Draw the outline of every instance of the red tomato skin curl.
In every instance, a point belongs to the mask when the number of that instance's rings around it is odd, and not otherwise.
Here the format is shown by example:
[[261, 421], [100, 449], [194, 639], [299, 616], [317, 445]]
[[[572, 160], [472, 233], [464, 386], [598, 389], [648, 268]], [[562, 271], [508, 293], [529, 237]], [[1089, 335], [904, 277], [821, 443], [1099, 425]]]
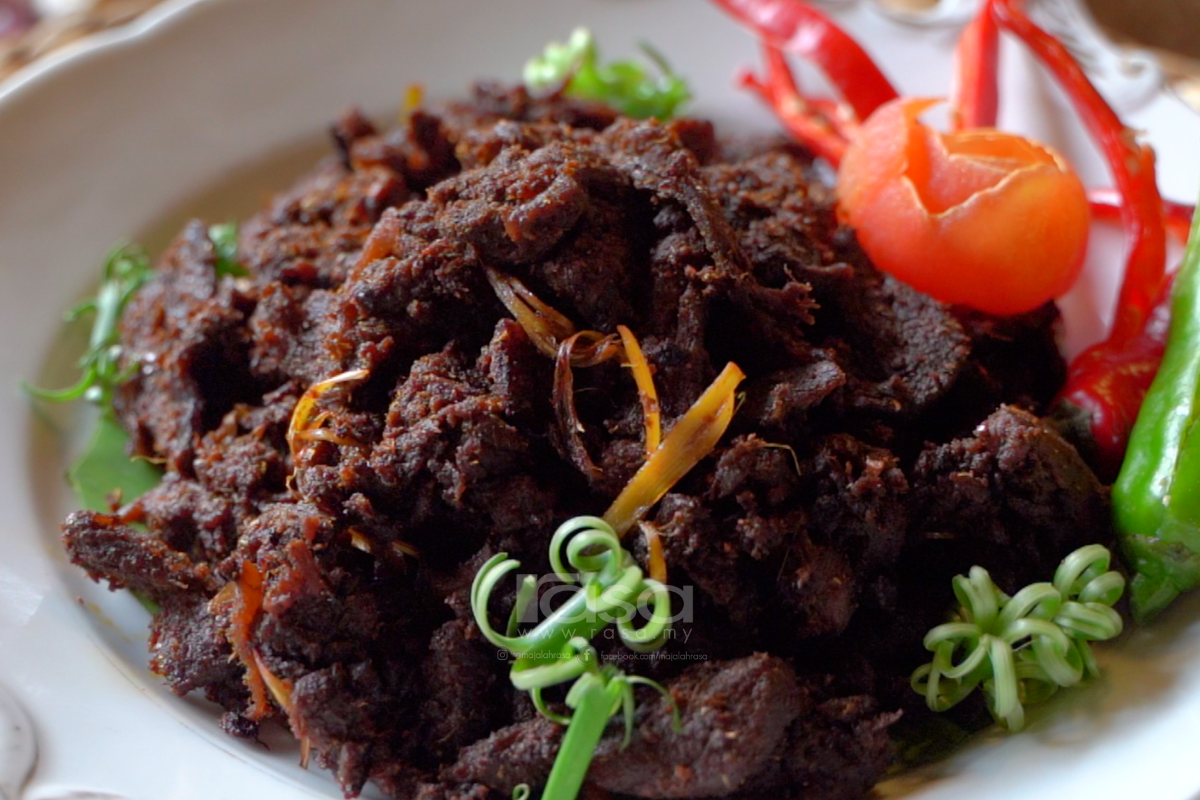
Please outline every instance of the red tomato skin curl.
[[[1087, 196], [1081, 182], [1057, 155], [1042, 147], [999, 132], [966, 131], [971, 140], [958, 149], [972, 157], [956, 156], [956, 134], [941, 137], [916, 120], [920, 113], [937, 101], [926, 99], [906, 99], [887, 104], [868, 119], [859, 136], [848, 148], [839, 173], [839, 217], [856, 229], [860, 244], [879, 268], [942, 301], [966, 305], [991, 314], [1006, 315], [1030, 311], [1071, 288], [1082, 266], [1090, 223]], [[954, 200], [945, 210], [931, 211], [925, 198]], [[989, 159], [982, 152], [993, 146], [998, 156]]]

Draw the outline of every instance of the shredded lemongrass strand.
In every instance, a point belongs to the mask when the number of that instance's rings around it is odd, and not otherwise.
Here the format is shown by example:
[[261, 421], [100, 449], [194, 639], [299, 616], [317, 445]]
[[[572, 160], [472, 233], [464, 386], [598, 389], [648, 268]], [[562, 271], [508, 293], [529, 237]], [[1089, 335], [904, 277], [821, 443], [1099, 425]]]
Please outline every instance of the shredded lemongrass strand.
[[[560, 344], [556, 358], [552, 394], [552, 402], [565, 445], [569, 451], [576, 466], [591, 480], [599, 476], [599, 468], [593, 463], [580, 435], [584, 430], [576, 409], [574, 398], [574, 376], [572, 366], [590, 367], [606, 361], [620, 353], [621, 346], [615, 337], [606, 337], [594, 331], [583, 331], [570, 336]], [[576, 344], [586, 342], [585, 346], [577, 350]]]
[[292, 683], [279, 678], [266, 666], [259, 652], [255, 649], [252, 654], [255, 665], [262, 676], [268, 689], [282, 710], [290, 715], [293, 709], [292, 696]]
[[619, 356], [630, 369], [636, 384], [643, 413], [647, 458], [657, 450], [661, 441], [661, 410], [651, 368], [634, 334], [624, 325], [617, 325], [619, 338], [594, 331], [578, 331], [570, 320], [539, 298], [515, 277], [487, 267], [486, 276], [497, 296], [526, 332], [539, 351], [555, 359], [555, 408], [568, 429], [569, 446], [578, 452], [575, 459], [588, 472], [595, 471], [576, 436], [581, 427], [574, 412], [572, 367], [592, 367]]
[[930, 710], [943, 711], [954, 706], [980, 686], [995, 720], [1010, 731], [1018, 731], [1025, 725], [1024, 704], [1037, 702], [1100, 672], [1088, 642], [1108, 640], [1120, 634], [1124, 623], [1112, 607], [1122, 596], [1126, 582], [1120, 574], [1109, 570], [1112, 555], [1102, 545], [1090, 545], [1074, 551], [1061, 562], [1051, 583], [1035, 583], [1009, 597], [996, 587], [986, 570], [977, 566], [953, 579], [953, 589], [960, 606], [952, 621], [934, 628], [925, 637], [924, 646], [935, 655], [930, 663], [919, 667], [910, 678], [914, 690], [924, 695]]
[[[631, 370], [642, 406], [646, 460], [603, 516], [622, 537], [671, 487], [712, 451], [727, 428], [740, 400], [735, 390], [746, 375], [731, 361], [703, 394], [675, 424], [664, 439], [662, 432], [661, 409], [651, 367], [631, 329], [618, 324], [618, 337], [593, 331], [577, 331], [569, 319], [541, 300], [515, 277], [487, 268], [487, 278], [499, 298], [541, 352], [556, 359], [552, 399], [562, 437], [574, 463], [590, 480], [599, 477], [599, 470], [588, 453], [580, 434], [584, 431], [574, 403], [574, 367], [591, 367], [619, 356]], [[656, 552], [651, 544], [652, 558], [657, 551], [656, 574], [667, 574], [660, 543]]]
[[[356, 527], [351, 527], [347, 530], [350, 546], [367, 554], [376, 555], [376, 548], [370, 537]], [[401, 560], [406, 556], [414, 558], [419, 557], [419, 552], [415, 546], [403, 540], [394, 540], [389, 543], [388, 547], [391, 553]]]
[[736, 400], [736, 388], [746, 375], [731, 361], [708, 388], [666, 434], [661, 445], [641, 467], [603, 515], [620, 537], [624, 535], [641, 517], [652, 506], [701, 460], [711, 452], [727, 428], [732, 417]]
[[390, 545], [393, 551], [401, 556], [418, 557], [419, 553], [418, 549], [413, 545], [403, 540], [393, 540]]
[[271, 694], [287, 716], [289, 722], [300, 743], [300, 764], [301, 768], [307, 768], [311, 750], [311, 743], [309, 737], [300, 733], [295, 724], [294, 705], [292, 698], [293, 692], [293, 681], [278, 678], [266, 665], [259, 652], [255, 648], [252, 652], [255, 665]]
[[358, 369], [341, 373], [316, 383], [309, 387], [297, 402], [290, 420], [286, 438], [293, 461], [295, 461], [298, 453], [298, 442], [308, 439], [325, 439], [341, 443], [355, 444], [335, 437], [331, 434], [328, 438], [319, 432], [321, 427], [330, 417], [326, 412], [313, 417], [313, 412], [320, 397], [336, 385], [365, 379], [369, 374], [367, 370]]
[[255, 661], [254, 650], [250, 642], [252, 627], [261, 608], [263, 593], [263, 576], [254, 561], [244, 561], [237, 579], [226, 584], [209, 602], [209, 610], [216, 617], [227, 617], [229, 621], [226, 636], [234, 655], [242, 664], [246, 671], [245, 682], [251, 696], [251, 706], [247, 715], [250, 719], [259, 720], [266, 716], [269, 710], [266, 694], [267, 688], [264, 678]]
[[638, 391], [643, 413], [643, 420], [645, 431], [644, 442], [648, 458], [659, 448], [661, 440], [661, 421], [660, 406], [651, 368], [644, 355], [636, 338], [628, 327], [618, 324], [617, 329], [620, 335], [625, 355], [625, 360], [632, 372]]
[[361, 551], [369, 554], [373, 554], [373, 545], [368, 537], [356, 528], [350, 528], [348, 532], [351, 546]]
[[488, 267], [485, 272], [489, 283], [502, 303], [520, 324], [540, 351], [553, 358], [557, 356], [560, 343], [576, 333], [575, 325], [557, 310], [542, 301], [518, 279]]
[[345, 446], [354, 446], [360, 443], [355, 440], [338, 434], [333, 430], [321, 426], [333, 416], [327, 412], [322, 412], [313, 420], [310, 429], [295, 432], [294, 439], [304, 441], [322, 441]]
[[560, 354], [563, 348], [568, 348], [570, 354], [569, 365], [573, 367], [590, 368], [622, 356], [623, 352], [619, 336], [612, 334], [605, 335], [598, 332], [589, 330], [579, 332], [568, 338], [560, 348]]
[[647, 566], [648, 574], [654, 579], [665, 584], [667, 580], [667, 568], [660, 534], [657, 528], [653, 523], [642, 521], [639, 526], [647, 542]]

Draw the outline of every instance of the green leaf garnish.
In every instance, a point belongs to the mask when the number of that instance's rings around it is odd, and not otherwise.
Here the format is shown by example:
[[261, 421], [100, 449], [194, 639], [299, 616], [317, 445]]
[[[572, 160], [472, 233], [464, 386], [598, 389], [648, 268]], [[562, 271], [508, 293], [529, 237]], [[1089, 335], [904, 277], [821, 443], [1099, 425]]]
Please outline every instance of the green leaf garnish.
[[[118, 505], [131, 502], [159, 484], [162, 477], [162, 471], [146, 459], [129, 457], [127, 453], [128, 435], [113, 415], [110, 409], [103, 409], [99, 415], [90, 441], [85, 451], [69, 469], [66, 476], [79, 506], [102, 513], [109, 513], [114, 500]], [[140, 592], [132, 591], [136, 599], [152, 614], [158, 611], [157, 603]]]
[[110, 498], [118, 497], [121, 504], [134, 500], [158, 484], [162, 476], [161, 470], [145, 459], [131, 459], [127, 453], [128, 435], [111, 413], [105, 411], [99, 415], [92, 437], [84, 453], [69, 469], [67, 475], [69, 483], [80, 505], [85, 508], [106, 513], [110, 511]]
[[114, 388], [129, 378], [129, 372], [120, 367], [119, 324], [121, 313], [132, 296], [153, 274], [146, 252], [138, 245], [126, 244], [113, 249], [105, 263], [102, 282], [95, 297], [79, 305], [68, 313], [67, 318], [72, 321], [89, 314], [94, 316], [88, 348], [77, 364], [83, 375], [75, 385], [59, 390], [48, 390], [22, 383], [24, 390], [38, 399], [58, 402], [84, 399], [103, 408], [109, 408]]
[[211, 225], [208, 230], [208, 236], [213, 245], [216, 258], [214, 266], [217, 276], [229, 275], [235, 277], [248, 277], [249, 271], [238, 261], [238, 227], [236, 223], [224, 223]]
[[925, 697], [929, 709], [942, 712], [956, 705], [978, 687], [982, 689], [993, 718], [1012, 732], [1024, 727], [1024, 704], [1043, 701], [1061, 688], [1070, 687], [1100, 673], [1088, 642], [1112, 639], [1123, 630], [1122, 618], [1112, 607], [1124, 593], [1125, 579], [1109, 569], [1111, 554], [1101, 545], [1090, 545], [1074, 551], [1061, 562], [1051, 583], [1035, 583], [1009, 597], [997, 588], [984, 568], [973, 566], [968, 577], [955, 576], [952, 587], [960, 605], [951, 622], [936, 627], [925, 636], [924, 647], [935, 654], [931, 663], [919, 667], [911, 677], [912, 688]]
[[[55, 402], [63, 402], [84, 399], [100, 408], [90, 440], [84, 452], [67, 472], [67, 479], [80, 507], [107, 514], [113, 506], [131, 502], [158, 484], [162, 476], [161, 470], [145, 459], [130, 459], [127, 448], [129, 438], [111, 409], [114, 390], [131, 376], [132, 368], [122, 369], [119, 325], [121, 316], [130, 299], [154, 274], [145, 251], [138, 245], [123, 244], [111, 251], [105, 262], [102, 280], [95, 297], [78, 305], [66, 315], [69, 322], [89, 315], [94, 317], [87, 349], [77, 363], [83, 374], [74, 386], [59, 390], [47, 390], [22, 382], [23, 389], [35, 398]], [[158, 608], [153, 601], [135, 592], [137, 599], [152, 613]]]
[[[643, 653], [658, 649], [665, 642], [670, 623], [670, 597], [664, 585], [645, 576], [608, 523], [596, 517], [575, 517], [559, 527], [550, 543], [550, 563], [558, 580], [581, 587], [530, 632], [517, 636], [517, 625], [536, 596], [536, 579], [527, 575], [520, 584], [504, 635], [493, 629], [488, 618], [488, 601], [497, 584], [521, 565], [501, 552], [488, 561], [477, 574], [471, 590], [471, 605], [478, 626], [487, 640], [517, 656], [509, 677], [515, 687], [528, 692], [541, 714], [568, 726], [542, 794], [542, 800], [574, 800], [584, 780], [594, 753], [611, 718], [620, 711], [624, 713], [625, 735], [622, 746], [628, 746], [632, 735], [635, 685], [647, 685], [671, 699], [665, 688], [646, 678], [628, 675], [611, 665], [600, 667], [598, 654], [588, 641], [611, 623], [626, 646]], [[542, 697], [542, 689], [574, 680], [564, 702], [573, 711], [568, 717], [549, 711]], [[650, 618], [646, 625], [635, 628], [632, 618], [640, 603], [648, 599]], [[528, 799], [530, 788], [523, 783], [514, 788], [513, 800]], [[679, 728], [678, 712], [672, 701], [675, 728]], [[561, 560], [565, 548], [567, 565]]]
[[587, 28], [576, 28], [565, 45], [554, 41], [547, 45], [543, 54], [530, 60], [524, 68], [524, 81], [529, 90], [541, 92], [563, 89], [565, 95], [607, 104], [627, 116], [638, 118], [654, 117], [663, 120], [670, 119], [680, 105], [691, 97], [686, 81], [674, 73], [662, 55], [645, 43], [638, 45], [660, 75], [655, 75], [643, 65], [632, 59], [601, 64], [593, 35]]

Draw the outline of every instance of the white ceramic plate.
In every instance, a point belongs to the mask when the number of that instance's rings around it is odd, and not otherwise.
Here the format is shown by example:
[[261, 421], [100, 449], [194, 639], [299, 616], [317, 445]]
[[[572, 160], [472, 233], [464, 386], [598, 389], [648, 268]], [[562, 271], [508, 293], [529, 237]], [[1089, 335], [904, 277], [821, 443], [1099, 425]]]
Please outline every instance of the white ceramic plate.
[[[60, 474], [78, 443], [79, 419], [35, 416], [15, 387], [21, 376], [62, 384], [71, 378], [60, 312], [88, 289], [104, 253], [122, 236], [158, 245], [183, 215], [197, 213], [218, 220], [246, 214], [312, 160], [329, 120], [353, 102], [380, 118], [395, 112], [407, 82], [421, 81], [433, 97], [457, 94], [480, 75], [516, 80], [523, 60], [580, 23], [591, 26], [609, 53], [627, 53], [638, 38], [649, 37], [690, 78], [698, 96], [693, 111], [745, 128], [773, 124], [754, 102], [731, 88], [734, 69], [756, 59], [753, 41], [708, 5], [694, 0], [446, 0], [426, 3], [376, 0], [184, 0], [167, 4], [131, 28], [96, 37], [0, 87], [0, 378], [8, 387], [0, 392], [0, 781], [0, 800], [102, 797], [197, 799], [339, 797], [327, 775], [302, 771], [285, 736], [266, 747], [225, 737], [210, 706], [172, 696], [145, 667], [145, 614], [131, 597], [97, 588], [64, 562], [56, 526], [72, 505]], [[1019, 737], [987, 736], [948, 763], [885, 785], [884, 792], [934, 798], [1150, 797], [1183, 800], [1200, 790], [1200, 601], [1193, 597], [1150, 630], [1137, 632], [1103, 653], [1108, 675], [1100, 684], [1064, 697]], [[1073, 5], [1056, 1], [1040, 12], [1073, 35], [1134, 127], [1143, 129], [1159, 151], [1162, 186], [1172, 198], [1191, 199], [1200, 185], [1200, 119], [1159, 89], [1154, 65], [1117, 62], [1073, 15]], [[946, 27], [898, 21], [853, 0], [829, 5], [875, 54], [905, 94], [946, 94], [955, 20], [975, 0], [946, 0], [938, 13]], [[1093, 186], [1106, 182], [1100, 162], [1058, 94], [1014, 47], [1006, 50], [1004, 122], [1060, 146]], [[1087, 281], [1063, 302], [1070, 322], [1067, 349], [1076, 350], [1100, 331], [1121, 261], [1119, 233], [1097, 231]]]

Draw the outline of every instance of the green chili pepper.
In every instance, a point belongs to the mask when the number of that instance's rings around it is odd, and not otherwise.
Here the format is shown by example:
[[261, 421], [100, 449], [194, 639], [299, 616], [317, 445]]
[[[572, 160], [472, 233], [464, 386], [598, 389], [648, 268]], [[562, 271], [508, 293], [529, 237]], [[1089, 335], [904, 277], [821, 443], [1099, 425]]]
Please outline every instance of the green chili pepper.
[[1129, 589], [1134, 618], [1141, 622], [1160, 612], [1181, 593], [1200, 584], [1200, 378], [1200, 214], [1193, 222], [1182, 265], [1176, 276], [1171, 308], [1171, 325], [1163, 360], [1132, 429], [1128, 450], [1112, 494], [1114, 518], [1125, 557], [1134, 575]]

